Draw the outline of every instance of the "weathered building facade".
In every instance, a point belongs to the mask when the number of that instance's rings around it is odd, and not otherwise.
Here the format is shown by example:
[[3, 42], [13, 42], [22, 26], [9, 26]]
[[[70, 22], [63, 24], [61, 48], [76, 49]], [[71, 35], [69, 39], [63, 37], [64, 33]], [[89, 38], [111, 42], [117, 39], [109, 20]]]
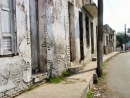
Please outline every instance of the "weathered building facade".
[[90, 62], [92, 58], [96, 56], [96, 45], [97, 39], [96, 35], [97, 21], [97, 8], [95, 4], [90, 0], [1, 0], [0, 21], [1, 22], [0, 29], [0, 56], [1, 54], [0, 63], [0, 82], [0, 97], [3, 98], [16, 95], [21, 91], [27, 88], [32, 82], [36, 82], [46, 78], [50, 76], [57, 76], [61, 75], [62, 71], [67, 70], [70, 66], [74, 66], [82, 62], [86, 63]]
[[103, 35], [103, 40], [104, 50], [104, 54], [108, 54], [114, 52], [112, 51], [116, 51], [116, 34], [115, 30], [114, 30], [107, 24], [103, 26], [103, 32], [104, 30]]
[[37, 0], [32, 0], [30, 6], [31, 25], [32, 43], [32, 63], [34, 72], [34, 74], [36, 69], [38, 68], [40, 72], [49, 72], [50, 75], [60, 75], [62, 71], [66, 69], [70, 66], [72, 65], [76, 65], [78, 63], [83, 60], [87, 62], [90, 61], [93, 56], [96, 56], [96, 36], [97, 16], [97, 8], [95, 4], [91, 1], [92, 2], [85, 0], [49, 0], [41, 0], [35, 1]]
[[0, 42], [0, 98], [9, 98], [12, 96], [17, 95], [20, 91], [25, 89], [28, 88], [31, 78], [31, 53], [30, 48], [31, 50], [30, 44], [31, 46], [30, 37], [30, 33], [29, 14], [29, 0], [0, 0]]

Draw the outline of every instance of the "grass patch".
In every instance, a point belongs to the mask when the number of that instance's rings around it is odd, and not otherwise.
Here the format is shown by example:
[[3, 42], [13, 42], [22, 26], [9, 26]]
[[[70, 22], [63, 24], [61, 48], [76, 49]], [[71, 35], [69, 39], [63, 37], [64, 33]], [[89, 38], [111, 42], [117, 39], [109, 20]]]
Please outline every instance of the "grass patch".
[[68, 71], [63, 71], [62, 73], [62, 77], [67, 77], [71, 75]]
[[[105, 75], [104, 71], [102, 74], [98, 79], [98, 81], [102, 80], [105, 76]], [[106, 68], [108, 62], [104, 62], [102, 66], [104, 67], [102, 68]]]
[[102, 74], [98, 79], [98, 81], [102, 80], [105, 76], [105, 75], [104, 71]]
[[107, 62], [104, 62], [102, 66], [103, 66], [104, 69], [107, 65]]
[[93, 98], [94, 94], [91, 92], [93, 91], [89, 91], [87, 94], [86, 98]]
[[57, 84], [65, 80], [66, 78], [67, 77], [71, 75], [68, 71], [63, 71], [61, 76], [57, 77], [54, 76], [49, 78], [47, 81], [47, 82]]
[[60, 83], [60, 82], [65, 80], [65, 77], [50, 77], [48, 80], [49, 83], [53, 83], [56, 84]]

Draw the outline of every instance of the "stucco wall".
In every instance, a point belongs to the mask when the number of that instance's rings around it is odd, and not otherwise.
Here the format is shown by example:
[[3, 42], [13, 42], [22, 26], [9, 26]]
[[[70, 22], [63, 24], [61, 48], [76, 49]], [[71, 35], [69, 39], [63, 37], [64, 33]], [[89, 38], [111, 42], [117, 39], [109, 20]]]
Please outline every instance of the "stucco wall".
[[116, 42], [117, 44], [116, 39], [116, 32], [114, 32], [114, 51], [116, 51]]
[[30, 29], [29, 22], [29, 0], [16, 0], [16, 12], [17, 30], [17, 43], [18, 51], [19, 55], [18, 56], [10, 57], [1, 57], [0, 60], [0, 94], [0, 98], [7, 98], [19, 93], [20, 91], [25, 89], [29, 87], [28, 86], [31, 80], [31, 65], [30, 60], [31, 62], [30, 56], [31, 58], [30, 49], [30, 34], [29, 27]]
[[[49, 0], [47, 4], [47, 9], [46, 13], [47, 17], [47, 47], [51, 48], [47, 51], [48, 55], [48, 61], [50, 61], [48, 65], [49, 70], [51, 75], [60, 75], [62, 71], [66, 69], [71, 65], [70, 62], [70, 52], [69, 33], [69, 25], [68, 8], [68, 0], [51, 0], [51, 4]], [[75, 6], [75, 1], [71, 0], [70, 1], [74, 7], [74, 16], [73, 14], [74, 22], [74, 29], [72, 33], [74, 34], [73, 36], [75, 44], [76, 54], [76, 61], [78, 62], [80, 58], [80, 54], [79, 37], [79, 11], [80, 9]]]
[[97, 17], [94, 17], [93, 23], [94, 27], [93, 25], [94, 29], [94, 53], [93, 57], [96, 57], [97, 55], [97, 32], [98, 34], [97, 29]]
[[[83, 24], [84, 28], [84, 51], [85, 55], [84, 53], [85, 57], [85, 60], [83, 60], [87, 63], [89, 63], [91, 61], [92, 57], [96, 57], [97, 51], [96, 53], [97, 49], [97, 40], [96, 31], [97, 21], [97, 17], [92, 16], [87, 10], [83, 9], [82, 10], [84, 14], [83, 17], [83, 22], [84, 26]], [[86, 30], [85, 17], [85, 13], [89, 18], [89, 38], [90, 46], [87, 46], [86, 39]], [[93, 33], [94, 47], [94, 52], [92, 55], [91, 50], [92, 46], [91, 45], [91, 35], [92, 37], [91, 30], [91, 24], [90, 26], [91, 21], [93, 24]]]
[[[48, 65], [48, 69], [51, 75], [60, 75], [62, 71], [66, 69], [71, 65], [70, 62], [70, 51], [69, 34], [69, 27], [68, 10], [68, 0], [49, 0], [47, 3], [47, 8], [46, 12], [47, 18], [47, 49], [47, 60], [49, 61], [47, 65]], [[79, 37], [80, 33], [79, 30], [79, 11], [81, 11], [81, 8], [76, 6], [77, 5], [75, 1], [76, 0], [70, 0], [70, 1], [74, 6], [74, 20], [75, 28], [73, 33], [74, 33], [75, 42], [76, 54], [76, 58], [75, 62], [79, 63], [80, 57], [80, 42]], [[84, 39], [84, 50], [85, 60], [83, 60], [87, 62], [90, 61], [92, 56], [96, 56], [96, 34], [97, 18], [96, 18], [93, 20], [90, 16], [91, 21], [94, 25], [94, 53], [95, 54], [91, 55], [91, 33], [90, 36], [90, 47], [87, 48], [86, 43], [85, 34], [85, 30], [84, 31], [83, 33]], [[83, 23], [84, 29], [85, 29], [85, 23], [85, 22], [83, 18]]]
[[[116, 37], [115, 34], [112, 36], [112, 44], [111, 44], [109, 39], [110, 39], [110, 36], [109, 36], [110, 34], [109, 33], [106, 33], [104, 32], [104, 34], [103, 34], [103, 45], [104, 47], [103, 48], [104, 48], [104, 52], [106, 54], [112, 53], [113, 51], [116, 51]], [[106, 37], [108, 37], [108, 43], [107, 43], [107, 40]], [[108, 45], [107, 45], [108, 44]]]
[[[40, 54], [40, 64], [43, 66], [39, 66], [44, 70], [44, 63], [48, 63], [46, 65], [47, 68], [45, 69], [48, 73], [48, 76], [53, 75], [57, 75], [55, 76], [61, 75], [61, 72], [66, 69], [71, 65], [70, 62], [70, 45], [69, 38], [70, 36], [69, 27], [68, 6], [68, 0], [38, 0], [40, 1], [39, 5], [40, 7], [39, 19], [39, 39], [35, 38], [35, 37], [34, 35], [35, 40], [39, 40], [39, 42], [37, 46], [35, 42], [35, 46], [41, 47], [37, 50]], [[17, 0], [16, 4], [17, 34], [17, 44], [19, 56], [9, 57], [0, 58], [0, 67], [1, 65], [0, 72], [0, 84], [0, 97], [7, 97], [16, 94], [22, 90], [27, 88], [30, 83], [31, 79], [31, 71], [33, 66], [31, 66], [31, 49], [30, 34], [31, 36], [30, 32], [29, 7], [29, 0]], [[80, 58], [80, 41], [79, 20], [79, 11], [81, 11], [81, 0], [80, 2], [75, 2], [75, 0], [69, 0], [74, 6], [74, 16], [73, 14], [74, 22], [74, 29], [73, 36], [75, 44], [76, 57], [75, 62], [79, 64]], [[89, 49], [86, 45], [85, 30], [85, 26], [84, 15], [83, 17], [83, 24], [84, 48], [85, 62], [86, 62], [90, 61], [92, 56], [91, 53], [91, 33], [90, 36], [90, 45]], [[93, 22], [94, 26], [94, 47], [96, 47], [96, 24], [97, 20], [95, 19], [93, 20], [91, 16], [91, 22]], [[95, 49], [94, 54], [95, 56], [96, 52], [96, 48], [93, 49]], [[34, 32], [36, 36], [38, 32]], [[34, 63], [34, 68], [37, 67]], [[45, 62], [44, 58], [45, 56], [46, 60]]]

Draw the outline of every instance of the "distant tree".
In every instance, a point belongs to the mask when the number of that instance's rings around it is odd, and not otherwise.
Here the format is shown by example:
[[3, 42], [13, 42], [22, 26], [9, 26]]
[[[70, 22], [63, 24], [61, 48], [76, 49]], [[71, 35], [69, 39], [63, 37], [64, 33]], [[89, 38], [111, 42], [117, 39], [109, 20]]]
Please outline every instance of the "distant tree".
[[[125, 43], [125, 33], [121, 32], [118, 32], [116, 36], [117, 42], [117, 47], [118, 47]], [[130, 38], [126, 33], [126, 41], [127, 43], [130, 39]]]
[[127, 32], [130, 33], [130, 28], [128, 28]]

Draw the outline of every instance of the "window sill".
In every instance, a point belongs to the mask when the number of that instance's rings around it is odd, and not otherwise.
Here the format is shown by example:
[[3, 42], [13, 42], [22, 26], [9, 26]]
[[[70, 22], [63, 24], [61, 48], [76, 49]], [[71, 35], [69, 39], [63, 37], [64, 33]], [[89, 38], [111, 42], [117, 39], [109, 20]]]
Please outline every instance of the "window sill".
[[18, 53], [16, 54], [12, 53], [12, 51], [7, 51], [7, 50], [3, 52], [3, 55], [0, 55], [0, 59], [2, 57], [12, 57], [20, 55]]

